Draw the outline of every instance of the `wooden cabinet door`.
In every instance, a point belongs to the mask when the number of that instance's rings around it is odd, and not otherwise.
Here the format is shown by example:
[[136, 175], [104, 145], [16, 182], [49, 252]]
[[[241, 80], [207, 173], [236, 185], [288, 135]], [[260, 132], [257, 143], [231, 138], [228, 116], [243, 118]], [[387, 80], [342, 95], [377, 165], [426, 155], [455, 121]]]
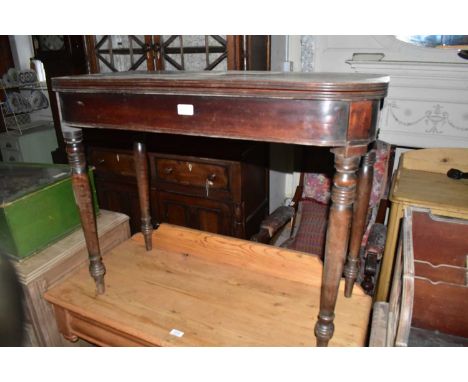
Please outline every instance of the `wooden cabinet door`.
[[197, 229], [209, 232], [227, 235], [232, 235], [233, 230], [231, 220], [232, 215], [230, 206], [227, 204], [207, 199], [164, 192], [151, 191], [152, 195], [152, 201], [158, 204], [157, 208], [153, 205], [153, 215], [156, 216], [159, 222], [165, 222]]
[[141, 217], [140, 212], [138, 192], [136, 184], [125, 183], [121, 181], [115, 181], [102, 180], [96, 174], [95, 179], [96, 189], [100, 208], [123, 213], [130, 217], [130, 225], [131, 233], [134, 234], [141, 231]]

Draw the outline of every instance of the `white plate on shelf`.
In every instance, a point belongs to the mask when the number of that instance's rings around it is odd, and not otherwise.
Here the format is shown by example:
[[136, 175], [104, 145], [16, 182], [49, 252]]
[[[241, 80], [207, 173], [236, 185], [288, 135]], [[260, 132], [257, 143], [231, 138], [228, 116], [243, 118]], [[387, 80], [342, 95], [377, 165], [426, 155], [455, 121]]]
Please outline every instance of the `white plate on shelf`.
[[33, 108], [30, 102], [26, 97], [21, 94], [19, 96], [22, 107], [22, 109], [21, 109], [23, 113], [27, 113], [33, 111]]
[[9, 73], [5, 73], [2, 77], [2, 81], [4, 85], [5, 88], [11, 87], [15, 85], [12, 80], [8, 74]]
[[33, 84], [37, 82], [37, 76], [36, 72], [30, 69], [26, 70], [23, 70], [18, 73], [18, 80], [20, 84]]
[[49, 103], [47, 98], [43, 92], [39, 90], [34, 90], [33, 92], [32, 90], [30, 97], [29, 96], [29, 101], [33, 109], [34, 110], [43, 109], [48, 107]]
[[7, 102], [8, 100], [9, 111], [13, 113], [21, 113], [23, 108], [23, 104], [21, 101], [20, 94], [16, 92], [14, 92], [10, 94], [9, 93]]
[[8, 75], [8, 76], [13, 84], [16, 85], [18, 84], [18, 74], [19, 74], [18, 70], [14, 68], [10, 68], [7, 73]]

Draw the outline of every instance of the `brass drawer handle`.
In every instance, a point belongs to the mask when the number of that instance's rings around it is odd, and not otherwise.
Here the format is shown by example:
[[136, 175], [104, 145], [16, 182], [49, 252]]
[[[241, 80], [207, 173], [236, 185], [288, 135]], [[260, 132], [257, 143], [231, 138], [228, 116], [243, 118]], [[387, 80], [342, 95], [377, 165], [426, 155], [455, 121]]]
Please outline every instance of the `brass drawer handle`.
[[163, 172], [168, 175], [172, 173], [173, 173], [173, 169], [172, 167], [168, 167], [164, 169]]

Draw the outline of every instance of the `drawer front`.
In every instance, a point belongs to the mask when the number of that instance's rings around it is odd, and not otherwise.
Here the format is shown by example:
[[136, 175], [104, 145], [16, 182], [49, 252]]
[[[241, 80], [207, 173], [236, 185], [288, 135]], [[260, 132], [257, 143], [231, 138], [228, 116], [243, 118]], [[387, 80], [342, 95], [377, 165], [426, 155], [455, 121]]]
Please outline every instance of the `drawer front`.
[[19, 144], [17, 139], [15, 137], [11, 137], [3, 136], [0, 142], [0, 147], [1, 149], [12, 150], [20, 150]]
[[171, 159], [155, 158], [156, 170], [156, 175], [159, 180], [185, 185], [205, 188], [210, 189], [229, 190], [229, 165], [218, 165], [196, 161]]
[[3, 161], [8, 162], [22, 162], [23, 160], [22, 156], [20, 151], [17, 150], [13, 150], [3, 149], [1, 150], [2, 154]]
[[135, 177], [135, 167], [132, 153], [123, 151], [119, 151], [91, 148], [89, 155], [89, 164], [96, 167], [96, 172], [105, 173], [111, 173], [117, 175]]
[[[190, 134], [199, 136], [257, 140], [275, 142], [327, 146], [342, 146], [348, 141], [347, 130], [350, 114], [350, 101], [310, 99], [299, 99], [300, 95], [292, 91], [291, 99], [269, 98], [259, 95], [255, 97], [192, 95], [147, 94], [115, 89], [117, 91], [63, 92], [59, 93], [63, 123], [83, 127], [96, 127], [134, 131], [148, 131], [175, 134]], [[366, 142], [372, 140], [375, 135], [375, 124], [373, 102], [367, 101], [355, 108], [351, 114], [353, 124], [348, 138]], [[328, 93], [324, 92], [317, 97], [326, 97]], [[336, 97], [331, 89], [330, 98]], [[197, 88], [194, 92], [205, 91]], [[174, 91], [182, 91], [175, 86]], [[169, 89], [161, 89], [167, 93]]]

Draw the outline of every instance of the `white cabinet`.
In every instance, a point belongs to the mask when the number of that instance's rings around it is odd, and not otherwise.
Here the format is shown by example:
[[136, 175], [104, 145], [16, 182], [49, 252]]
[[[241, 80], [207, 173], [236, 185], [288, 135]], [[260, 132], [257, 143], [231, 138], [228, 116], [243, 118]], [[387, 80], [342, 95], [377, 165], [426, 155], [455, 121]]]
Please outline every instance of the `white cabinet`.
[[3, 161], [8, 162], [23, 162], [52, 163], [51, 151], [55, 150], [58, 146], [47, 95], [47, 87], [45, 82], [38, 82], [36, 72], [28, 69], [20, 71], [12, 68], [0, 78], [0, 108], [3, 125], [5, 132], [0, 135], [0, 149]]
[[21, 162], [44, 163], [53, 163], [51, 154], [58, 146], [54, 128], [52, 122], [35, 123], [35, 127], [30, 128], [21, 134], [13, 132], [7, 132], [0, 134], [0, 148], [3, 160], [6, 162]]

